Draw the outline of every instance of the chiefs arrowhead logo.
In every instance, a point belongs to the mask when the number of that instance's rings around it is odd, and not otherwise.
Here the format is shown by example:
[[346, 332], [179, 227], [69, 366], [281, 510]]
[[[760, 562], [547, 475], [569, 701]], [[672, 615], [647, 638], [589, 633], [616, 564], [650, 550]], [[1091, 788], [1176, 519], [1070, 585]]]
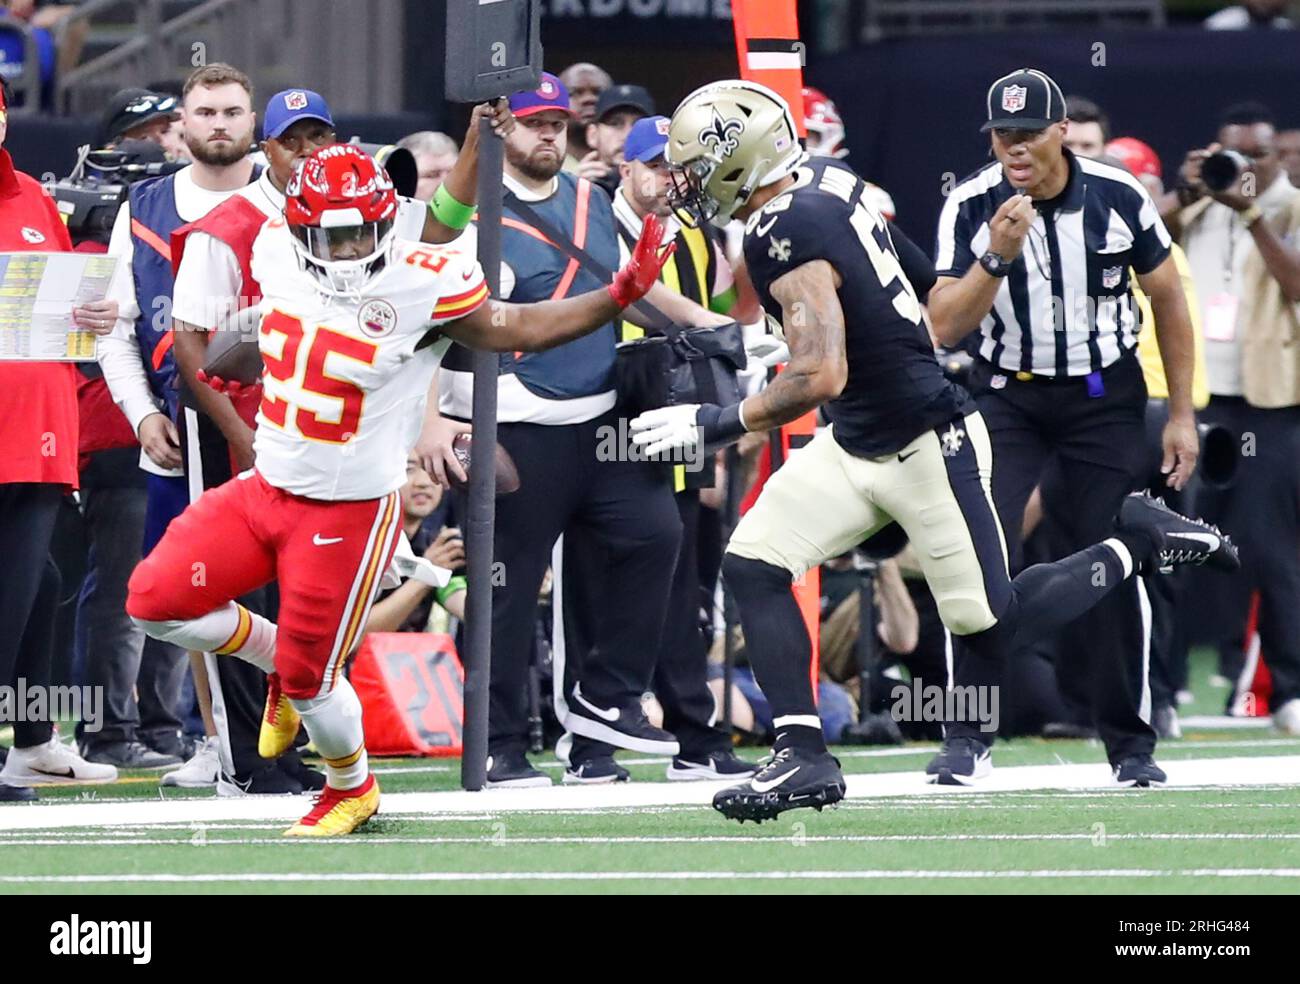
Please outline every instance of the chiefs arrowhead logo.
[[35, 228], [25, 226], [21, 228], [21, 234], [25, 242], [32, 244], [39, 244], [45, 242], [46, 238], [44, 234]]

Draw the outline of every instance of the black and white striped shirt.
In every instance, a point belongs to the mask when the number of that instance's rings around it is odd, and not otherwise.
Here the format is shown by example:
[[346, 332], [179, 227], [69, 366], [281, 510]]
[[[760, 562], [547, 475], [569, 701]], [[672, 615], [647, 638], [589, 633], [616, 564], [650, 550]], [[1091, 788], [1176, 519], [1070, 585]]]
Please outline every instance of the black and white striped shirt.
[[[1002, 370], [1046, 376], [1081, 376], [1108, 367], [1136, 346], [1140, 325], [1130, 289], [1130, 269], [1146, 275], [1169, 256], [1171, 239], [1150, 197], [1140, 183], [1125, 170], [1065, 152], [1071, 172], [1065, 189], [1056, 198], [1035, 202], [1036, 215], [1021, 252], [997, 292], [993, 307], [980, 324], [979, 356]], [[935, 265], [938, 276], [961, 277], [989, 248], [989, 222], [1002, 203], [1016, 193], [995, 161], [961, 182], [948, 197], [939, 221]]]

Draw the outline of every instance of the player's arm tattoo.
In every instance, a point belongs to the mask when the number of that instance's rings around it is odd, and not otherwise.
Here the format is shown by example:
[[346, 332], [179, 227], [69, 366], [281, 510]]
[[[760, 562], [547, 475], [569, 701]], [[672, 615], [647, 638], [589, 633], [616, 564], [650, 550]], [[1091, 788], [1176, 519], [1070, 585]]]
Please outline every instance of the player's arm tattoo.
[[790, 422], [839, 395], [847, 379], [844, 314], [836, 292], [840, 275], [826, 260], [814, 260], [800, 266], [772, 282], [769, 293], [782, 305], [784, 333], [791, 355], [789, 363], [762, 392], [743, 402], [743, 418], [749, 431], [768, 430]]

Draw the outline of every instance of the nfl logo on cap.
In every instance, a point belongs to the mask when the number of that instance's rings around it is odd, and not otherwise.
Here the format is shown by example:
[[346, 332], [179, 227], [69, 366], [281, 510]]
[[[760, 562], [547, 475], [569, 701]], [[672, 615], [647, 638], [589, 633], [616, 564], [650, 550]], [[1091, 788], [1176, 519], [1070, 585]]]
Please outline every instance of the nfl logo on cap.
[[1007, 85], [1003, 90], [1001, 104], [1003, 110], [1007, 112], [1018, 112], [1024, 109], [1026, 104], [1027, 91], [1026, 87], [1017, 85]]
[[665, 117], [658, 118], [655, 124], [656, 132], [662, 136], [668, 136], [670, 128], [671, 120]]
[[555, 92], [554, 84], [548, 79], [543, 79], [537, 91], [539, 95], [545, 98], [550, 98], [554, 96]]
[[308, 105], [308, 100], [305, 92], [296, 90], [286, 94], [284, 98], [285, 105], [288, 110], [293, 111], [299, 110], [304, 108]]

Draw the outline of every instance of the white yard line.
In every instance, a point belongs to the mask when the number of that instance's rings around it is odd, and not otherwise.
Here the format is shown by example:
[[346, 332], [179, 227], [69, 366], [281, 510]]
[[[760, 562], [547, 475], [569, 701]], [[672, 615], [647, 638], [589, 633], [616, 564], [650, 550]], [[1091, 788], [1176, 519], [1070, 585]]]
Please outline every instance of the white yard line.
[[534, 881], [548, 882], [653, 881], [763, 881], [921, 879], [1049, 879], [1174, 878], [1300, 878], [1300, 868], [1249, 868], [1135, 869], [1091, 869], [962, 870], [928, 869], [820, 870], [788, 871], [577, 871], [465, 872], [350, 872], [344, 873], [280, 872], [133, 874], [0, 876], [0, 884], [30, 884], [177, 883], [305, 883], [372, 882], [401, 883], [426, 882], [460, 883]]
[[[558, 810], [638, 810], [668, 806], [706, 807], [721, 784], [711, 783], [630, 783], [613, 785], [490, 790], [482, 792], [393, 793], [383, 796], [383, 810], [386, 815], [531, 812]], [[85, 802], [20, 805], [0, 809], [0, 831], [187, 822], [296, 819], [305, 811], [302, 797], [248, 797], [227, 799], [144, 800], [124, 803]], [[1165, 764], [1171, 786], [1240, 786], [1300, 784], [1300, 755], [1281, 757], [1249, 757], [1170, 761]], [[1113, 789], [1106, 766], [1094, 763], [998, 768], [970, 792], [974, 795], [1054, 789], [1074, 790]], [[919, 770], [898, 773], [854, 774], [847, 777], [849, 800], [867, 800], [883, 797], [951, 797], [961, 789], [926, 784]]]
[[[0, 847], [90, 846], [107, 847], [170, 846], [176, 847], [265, 845], [289, 847], [323, 845], [359, 848], [382, 845], [515, 847], [524, 845], [567, 846], [720, 845], [763, 845], [801, 848], [811, 845], [906, 843], [1021, 842], [1097, 842], [1099, 836], [1089, 833], [881, 835], [755, 835], [741, 834], [718, 836], [497, 836], [490, 834], [475, 836], [389, 837], [368, 835], [341, 839], [292, 839], [279, 836], [226, 838], [208, 837], [215, 827], [197, 826], [186, 830], [202, 837], [164, 839], [155, 837], [122, 838], [45, 836], [16, 838], [0, 841]], [[1151, 833], [1107, 834], [1100, 838], [1106, 843], [1160, 841], [1185, 842], [1259, 842], [1300, 840], [1300, 833], [1193, 832], [1185, 833]]]

